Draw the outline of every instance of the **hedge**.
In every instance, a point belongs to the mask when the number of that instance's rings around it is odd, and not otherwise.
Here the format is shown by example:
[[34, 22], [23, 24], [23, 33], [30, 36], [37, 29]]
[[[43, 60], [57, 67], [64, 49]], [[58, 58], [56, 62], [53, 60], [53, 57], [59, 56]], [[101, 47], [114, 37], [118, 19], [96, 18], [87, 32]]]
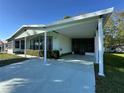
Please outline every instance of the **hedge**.
[[39, 51], [37, 50], [27, 50], [26, 53], [27, 55], [38, 56], [39, 56]]
[[[39, 50], [27, 50], [26, 54], [27, 53], [29, 55], [35, 56], [39, 56], [39, 54], [41, 58], [42, 57], [44, 56], [44, 51], [42, 50], [41, 49], [39, 53]], [[54, 50], [50, 51], [47, 51], [47, 57], [49, 58], [53, 58], [58, 59], [60, 56], [59, 50]]]

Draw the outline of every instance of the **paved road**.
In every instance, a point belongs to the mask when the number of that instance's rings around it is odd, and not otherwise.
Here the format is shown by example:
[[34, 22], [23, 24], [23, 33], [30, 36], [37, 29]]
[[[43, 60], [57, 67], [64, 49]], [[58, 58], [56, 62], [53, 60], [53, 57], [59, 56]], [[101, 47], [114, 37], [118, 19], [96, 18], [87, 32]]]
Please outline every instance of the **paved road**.
[[[78, 62], [81, 60], [68, 60], [70, 61], [65, 60], [61, 60], [57, 61], [53, 60], [48, 62], [47, 64], [43, 64], [43, 61], [39, 59], [30, 59], [32, 60], [28, 60], [25, 62], [18, 63], [3, 67], [0, 68], [0, 93], [95, 93], [95, 81], [93, 63], [91, 62], [86, 61]], [[77, 63], [75, 62], [78, 61]]]

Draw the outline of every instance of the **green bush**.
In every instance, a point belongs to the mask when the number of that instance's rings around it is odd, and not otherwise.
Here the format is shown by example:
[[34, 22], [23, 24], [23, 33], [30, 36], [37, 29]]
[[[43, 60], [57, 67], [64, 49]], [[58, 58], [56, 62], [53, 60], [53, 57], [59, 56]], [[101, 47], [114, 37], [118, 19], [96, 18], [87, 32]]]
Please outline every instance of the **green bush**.
[[28, 50], [26, 51], [27, 55], [38, 56], [39, 56], [39, 51], [37, 50]]
[[[53, 58], [58, 59], [60, 56], [60, 54], [58, 50], [51, 50], [53, 51], [48, 50], [47, 53], [47, 58]], [[37, 50], [27, 50], [27, 54], [30, 55], [35, 56], [39, 56], [39, 54], [41, 58], [42, 57], [44, 56], [44, 50], [40, 50], [40, 52]]]
[[43, 57], [44, 55], [44, 51], [42, 50], [41, 49], [39, 53], [40, 57]]
[[[52, 58], [51, 53], [51, 51], [47, 51], [47, 56], [48, 58]], [[41, 57], [45, 56], [44, 55], [44, 51], [42, 49], [39, 54], [40, 54]]]
[[52, 53], [52, 57], [56, 59], [58, 59], [60, 56], [60, 54], [58, 50], [53, 50]]
[[[53, 58], [58, 59], [60, 56], [59, 52], [60, 51], [56, 50], [49, 51], [51, 50], [47, 51], [47, 58]], [[42, 51], [44, 50], [40, 51], [40, 56], [43, 57], [44, 55], [44, 51]]]

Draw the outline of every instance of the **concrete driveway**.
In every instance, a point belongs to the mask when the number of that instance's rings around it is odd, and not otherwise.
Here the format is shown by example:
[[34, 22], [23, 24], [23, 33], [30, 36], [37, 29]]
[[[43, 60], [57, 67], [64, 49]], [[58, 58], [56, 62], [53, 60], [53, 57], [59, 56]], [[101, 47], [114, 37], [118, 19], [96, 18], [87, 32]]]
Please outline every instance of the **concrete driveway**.
[[[43, 61], [40, 59], [34, 59], [28, 60], [24, 62], [18, 63], [3, 67], [0, 68], [0, 93], [95, 93], [95, 80], [93, 63], [94, 62], [85, 60], [77, 59], [68, 59], [69, 57], [69, 56], [57, 61], [55, 60], [49, 60], [47, 64], [43, 64]], [[78, 58], [80, 58], [79, 56]]]

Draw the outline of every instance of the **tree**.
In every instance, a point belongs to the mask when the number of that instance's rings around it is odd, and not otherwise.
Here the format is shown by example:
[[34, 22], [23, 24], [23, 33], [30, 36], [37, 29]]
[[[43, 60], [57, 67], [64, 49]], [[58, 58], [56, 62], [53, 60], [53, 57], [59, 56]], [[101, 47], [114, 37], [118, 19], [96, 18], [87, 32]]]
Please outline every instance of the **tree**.
[[104, 28], [105, 40], [104, 38], [105, 42], [105, 48], [111, 48], [116, 47], [122, 45], [124, 45], [124, 12], [119, 13], [121, 12], [115, 12], [115, 14], [114, 12], [110, 18], [109, 18]]

